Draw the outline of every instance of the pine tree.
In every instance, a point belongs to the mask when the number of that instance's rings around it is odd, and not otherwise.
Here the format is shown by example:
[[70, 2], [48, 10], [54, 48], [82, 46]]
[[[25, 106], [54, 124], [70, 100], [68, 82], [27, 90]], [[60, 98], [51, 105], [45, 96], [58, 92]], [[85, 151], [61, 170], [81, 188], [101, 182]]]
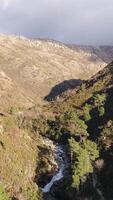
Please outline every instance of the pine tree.
[[99, 154], [96, 143], [93, 142], [89, 140], [86, 140], [79, 143], [80, 142], [76, 142], [72, 137], [69, 141], [70, 151], [72, 155], [72, 187], [77, 188], [75, 189], [79, 190], [80, 185], [84, 183], [87, 179], [87, 177], [89, 173], [93, 173], [93, 164], [92, 164], [95, 159], [98, 158]]
[[86, 122], [90, 120], [91, 118], [90, 112], [91, 106], [92, 105], [86, 104], [85, 105], [83, 108], [83, 113], [84, 119]]

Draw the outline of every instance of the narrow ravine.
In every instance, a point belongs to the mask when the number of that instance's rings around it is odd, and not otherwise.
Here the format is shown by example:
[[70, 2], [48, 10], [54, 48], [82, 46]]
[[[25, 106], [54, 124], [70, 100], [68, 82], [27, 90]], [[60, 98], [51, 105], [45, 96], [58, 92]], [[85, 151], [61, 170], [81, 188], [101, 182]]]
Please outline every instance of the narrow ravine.
[[[58, 181], [59, 181], [63, 178], [65, 178], [67, 170], [66, 171], [66, 167], [67, 167], [69, 163], [68, 164], [68, 159], [66, 154], [64, 146], [61, 145], [57, 143], [58, 144], [53, 144], [51, 140], [48, 140], [48, 144], [49, 143], [55, 147], [54, 155], [56, 163], [57, 163], [58, 167], [58, 169], [54, 172], [53, 176], [50, 181], [51, 182], [49, 182], [42, 188], [42, 192], [46, 195], [50, 195], [47, 199], [51, 199], [51, 195], [53, 195], [54, 191], [53, 188], [55, 187], [55, 183]], [[105, 200], [105, 199], [102, 192], [101, 188], [97, 187], [99, 186], [99, 181], [97, 176], [94, 172], [92, 175], [92, 184], [91, 182], [94, 192], [95, 190], [95, 194], [94, 194], [93, 193], [89, 198], [89, 194], [87, 194], [87, 200], [89, 200], [93, 198], [94, 197], [92, 196], [96, 194], [98, 196], [100, 200]], [[76, 199], [79, 199], [80, 196], [76, 196]], [[86, 197], [85, 195], [84, 199]], [[58, 183], [59, 185], [59, 182]], [[81, 198], [82, 200], [82, 197]]]
[[43, 192], [46, 193], [50, 192], [51, 188], [55, 182], [61, 180], [64, 176], [64, 172], [63, 174], [65, 167], [65, 161], [64, 156], [65, 158], [64, 154], [65, 154], [62, 146], [58, 144], [57, 143], [55, 150], [55, 159], [58, 165], [58, 171], [56, 172], [55, 173], [49, 183], [46, 184], [42, 189]]

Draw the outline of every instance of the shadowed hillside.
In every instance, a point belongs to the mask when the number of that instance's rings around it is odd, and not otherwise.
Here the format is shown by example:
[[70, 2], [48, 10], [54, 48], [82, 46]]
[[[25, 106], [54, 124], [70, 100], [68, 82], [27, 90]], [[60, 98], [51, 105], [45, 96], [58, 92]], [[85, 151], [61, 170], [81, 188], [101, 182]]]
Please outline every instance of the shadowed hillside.
[[79, 84], [80, 86], [81, 80], [78, 80], [74, 79], [72, 80], [66, 80], [59, 84], [53, 87], [50, 92], [44, 99], [44, 100], [48, 101], [52, 101], [58, 98], [59, 98], [60, 95], [62, 95], [62, 93], [65, 93], [63, 92], [76, 88]]

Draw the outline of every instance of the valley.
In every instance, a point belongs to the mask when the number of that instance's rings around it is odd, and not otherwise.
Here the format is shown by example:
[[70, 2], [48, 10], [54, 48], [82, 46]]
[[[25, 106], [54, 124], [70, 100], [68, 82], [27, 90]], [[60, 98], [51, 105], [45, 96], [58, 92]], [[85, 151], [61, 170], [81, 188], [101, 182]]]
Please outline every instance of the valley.
[[97, 47], [89, 46], [69, 45], [50, 40], [33, 39], [31, 40], [23, 37], [0, 35], [0, 130], [0, 200], [94, 200], [113, 200], [113, 194], [112, 188], [113, 180], [113, 61], [112, 63], [113, 46], [103, 46]]

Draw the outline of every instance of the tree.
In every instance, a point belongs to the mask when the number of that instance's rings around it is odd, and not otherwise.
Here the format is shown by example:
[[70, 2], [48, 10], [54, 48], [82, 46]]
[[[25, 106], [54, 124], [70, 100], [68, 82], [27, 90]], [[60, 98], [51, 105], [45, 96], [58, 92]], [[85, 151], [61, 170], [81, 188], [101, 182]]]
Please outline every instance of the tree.
[[105, 113], [105, 109], [102, 105], [99, 109], [99, 116], [102, 117]]
[[97, 157], [98, 159], [99, 153], [96, 143], [93, 142], [89, 140], [86, 140], [79, 143], [80, 142], [76, 142], [72, 137], [69, 141], [70, 150], [72, 157], [72, 187], [77, 188], [75, 189], [79, 190], [80, 185], [84, 183], [86, 180], [89, 173], [93, 173], [93, 160], [94, 162]]
[[105, 110], [104, 106], [106, 99], [106, 94], [104, 93], [100, 94], [96, 94], [94, 97], [94, 104], [97, 108], [98, 107], [99, 116], [101, 117], [105, 114]]
[[51, 135], [53, 139], [59, 139], [63, 136], [64, 139], [71, 136], [76, 137], [77, 137], [81, 140], [82, 138], [86, 138], [88, 136], [87, 127], [87, 126], [84, 121], [80, 119], [76, 112], [72, 111], [68, 112], [67, 112], [57, 117], [55, 121], [49, 121], [49, 128], [48, 133], [51, 138]]
[[91, 107], [92, 106], [86, 103], [84, 107], [83, 108], [83, 113], [84, 119], [86, 122], [90, 120], [91, 118], [90, 111]]
[[59, 122], [61, 126], [61, 131], [66, 132], [68, 132], [71, 136], [75, 136], [86, 137], [88, 136], [87, 127], [87, 126], [84, 121], [80, 119], [76, 112], [72, 111], [70, 112], [68, 112], [63, 115], [60, 117]]
[[100, 94], [96, 94], [93, 98], [94, 98], [94, 105], [98, 107], [98, 111], [99, 109], [99, 108], [105, 104], [106, 98], [106, 94], [104, 93]]

